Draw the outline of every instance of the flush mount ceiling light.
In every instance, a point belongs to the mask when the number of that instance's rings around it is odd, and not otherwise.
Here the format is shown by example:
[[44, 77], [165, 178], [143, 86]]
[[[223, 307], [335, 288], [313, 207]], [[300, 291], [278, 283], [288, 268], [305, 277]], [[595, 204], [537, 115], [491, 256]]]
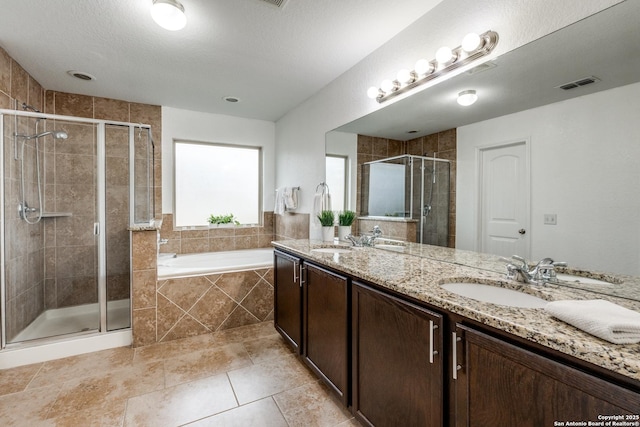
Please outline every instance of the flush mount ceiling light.
[[186, 23], [186, 16], [184, 12], [184, 8], [182, 4], [176, 0], [154, 0], [151, 9], [151, 13], [152, 17], [157, 24], [166, 29], [172, 31], [176, 31], [185, 27]]
[[457, 99], [457, 103], [462, 106], [469, 106], [473, 104], [477, 101], [478, 97], [475, 90], [466, 90], [459, 93]]
[[493, 31], [488, 31], [480, 35], [474, 33], [466, 34], [460, 46], [454, 49], [443, 47], [436, 52], [435, 59], [430, 61], [423, 59], [417, 61], [413, 70], [399, 70], [396, 80], [384, 79], [379, 87], [370, 87], [367, 91], [367, 95], [381, 103], [393, 98], [427, 82], [442, 76], [457, 68], [464, 66], [492, 52], [498, 41], [498, 34]]

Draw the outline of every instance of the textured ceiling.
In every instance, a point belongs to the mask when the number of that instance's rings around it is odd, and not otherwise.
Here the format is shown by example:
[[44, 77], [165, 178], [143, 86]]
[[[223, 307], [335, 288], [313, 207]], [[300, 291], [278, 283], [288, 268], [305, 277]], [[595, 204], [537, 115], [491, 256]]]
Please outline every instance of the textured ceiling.
[[[261, 0], [182, 0], [188, 20], [186, 29], [176, 32], [166, 31], [153, 23], [149, 10], [152, 0], [0, 0], [0, 45], [37, 80], [47, 89], [161, 105], [192, 110], [274, 121], [308, 98], [439, 3], [442, 0], [289, 0], [281, 10]], [[96, 76], [96, 81], [84, 82], [69, 76], [67, 70], [78, 70]], [[223, 101], [225, 95], [240, 98], [241, 102], [233, 104]]]

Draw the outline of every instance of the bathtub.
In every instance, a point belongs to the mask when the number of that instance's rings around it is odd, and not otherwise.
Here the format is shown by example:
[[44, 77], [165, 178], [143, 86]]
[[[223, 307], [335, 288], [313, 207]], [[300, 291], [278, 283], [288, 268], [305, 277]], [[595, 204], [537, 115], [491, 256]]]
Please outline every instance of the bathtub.
[[158, 259], [158, 279], [163, 279], [183, 277], [188, 277], [212, 274], [217, 274], [240, 271], [268, 268], [273, 266], [273, 248], [261, 248], [259, 249], [253, 249], [218, 252], [213, 252], [190, 254], [181, 254], [174, 257], [160, 255]]

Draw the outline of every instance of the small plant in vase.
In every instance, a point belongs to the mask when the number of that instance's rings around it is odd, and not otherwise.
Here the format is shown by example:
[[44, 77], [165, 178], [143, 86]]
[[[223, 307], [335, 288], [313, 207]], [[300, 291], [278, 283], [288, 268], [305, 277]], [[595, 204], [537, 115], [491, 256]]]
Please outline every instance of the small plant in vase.
[[212, 227], [229, 226], [241, 225], [235, 218], [233, 214], [223, 215], [215, 215], [211, 214], [207, 220], [211, 228]]
[[333, 211], [329, 210], [323, 210], [317, 217], [321, 223], [322, 229], [323, 241], [328, 242], [332, 242], [334, 237], [334, 225], [335, 217]]
[[351, 234], [352, 230], [352, 225], [356, 217], [355, 211], [345, 210], [338, 215], [338, 235], [340, 240], [346, 240], [345, 237], [350, 234]]

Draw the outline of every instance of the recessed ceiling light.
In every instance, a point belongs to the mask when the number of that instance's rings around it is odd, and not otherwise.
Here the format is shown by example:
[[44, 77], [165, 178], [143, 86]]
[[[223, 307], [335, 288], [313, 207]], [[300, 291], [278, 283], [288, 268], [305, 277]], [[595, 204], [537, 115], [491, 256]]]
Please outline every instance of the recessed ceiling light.
[[222, 98], [224, 100], [231, 103], [236, 103], [240, 102], [240, 99], [236, 97], [232, 96], [226, 96]]
[[70, 70], [66, 73], [73, 77], [86, 81], [91, 81], [96, 80], [95, 76], [92, 75], [85, 72], [73, 70]]

